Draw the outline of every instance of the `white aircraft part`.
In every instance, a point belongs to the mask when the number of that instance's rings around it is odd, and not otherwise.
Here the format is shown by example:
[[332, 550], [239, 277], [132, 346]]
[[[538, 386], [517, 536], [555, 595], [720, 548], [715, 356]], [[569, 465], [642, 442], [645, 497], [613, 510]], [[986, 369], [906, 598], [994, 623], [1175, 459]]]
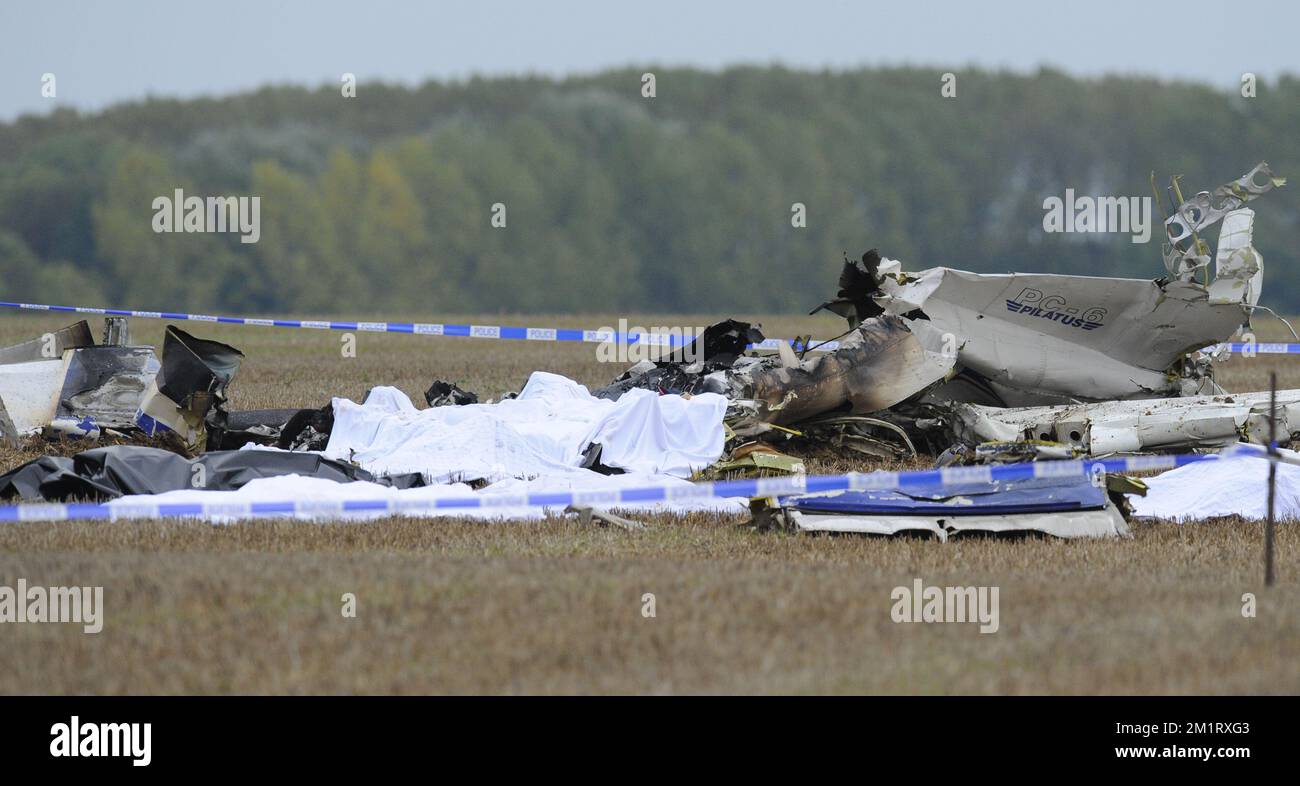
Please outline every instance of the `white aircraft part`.
[[1247, 207], [1227, 213], [1222, 222], [1216, 255], [1216, 279], [1211, 283], [1209, 297], [1211, 303], [1235, 303], [1246, 302], [1253, 306], [1258, 304], [1263, 278], [1263, 257], [1252, 245], [1254, 217], [1254, 211]]
[[[1195, 396], [1150, 400], [1116, 401], [1059, 406], [1001, 408], [970, 404], [952, 404], [955, 428], [962, 439], [973, 442], [1014, 441], [1023, 438], [1061, 442], [1089, 455], [1156, 450], [1228, 447], [1244, 438], [1260, 444], [1267, 443], [1268, 391], [1242, 394]], [[1277, 392], [1279, 442], [1289, 442], [1291, 434], [1300, 433], [1300, 388]]]
[[890, 278], [881, 288], [887, 294], [879, 300], [889, 313], [901, 316], [919, 308], [928, 319], [905, 319], [928, 349], [941, 339], [957, 346], [957, 363], [988, 378], [1011, 404], [1042, 403], [1044, 396], [1080, 400], [1150, 398], [1178, 394], [1183, 380], [1168, 372], [1186, 353], [1230, 338], [1249, 317], [1241, 301], [1211, 303], [1205, 286], [1177, 280], [1160, 285], [1150, 280], [1040, 274], [980, 274], [946, 268], [935, 268], [907, 276], [904, 284]]
[[51, 422], [54, 417], [65, 374], [64, 359], [56, 359], [0, 365], [0, 401], [18, 435], [27, 435], [36, 433]]
[[810, 513], [789, 509], [785, 513], [798, 530], [806, 532], [826, 532], [883, 535], [896, 535], [906, 533], [929, 533], [941, 540], [946, 540], [954, 534], [974, 532], [993, 533], [1038, 532], [1062, 538], [1089, 537], [1115, 537], [1129, 534], [1128, 526], [1119, 510], [1109, 503], [1104, 509], [1007, 515], [942, 516], [920, 515], [866, 515]]

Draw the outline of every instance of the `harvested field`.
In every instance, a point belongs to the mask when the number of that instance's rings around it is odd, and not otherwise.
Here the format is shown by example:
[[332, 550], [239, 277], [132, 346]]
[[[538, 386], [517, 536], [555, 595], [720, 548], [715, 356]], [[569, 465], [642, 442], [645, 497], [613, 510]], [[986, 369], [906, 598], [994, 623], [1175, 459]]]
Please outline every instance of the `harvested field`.
[[[76, 625], [5, 625], [0, 653], [0, 693], [1100, 693], [1294, 693], [1300, 690], [1300, 539], [1295, 521], [1278, 527], [1278, 586], [1262, 587], [1261, 526], [1234, 520], [1137, 524], [1133, 539], [1092, 541], [974, 539], [949, 542], [758, 534], [730, 516], [655, 516], [641, 533], [583, 527], [572, 519], [488, 524], [451, 520], [387, 520], [363, 524], [252, 523], [222, 527], [190, 522], [33, 523], [0, 527], [0, 584], [104, 585], [104, 631], [88, 636]], [[589, 385], [607, 382], [622, 366], [597, 362], [594, 345], [358, 334], [356, 358], [343, 358], [339, 332], [188, 325], [195, 333], [232, 343], [249, 356], [232, 388], [234, 408], [321, 406], [333, 395], [359, 398], [372, 384], [394, 384], [417, 400], [434, 377], [490, 397], [519, 388], [532, 370], [555, 371]], [[1000, 629], [983, 636], [975, 625], [917, 625], [892, 622], [890, 590], [918, 578], [928, 585], [991, 585], [1000, 587]], [[1300, 358], [1265, 356], [1223, 364], [1217, 377], [1230, 391], [1266, 390], [1269, 370], [1277, 370], [1279, 387], [1300, 387]], [[737, 316], [762, 322], [768, 336], [833, 335], [840, 323], [831, 318]], [[616, 324], [616, 317], [522, 317], [477, 315], [464, 322], [589, 328]], [[7, 313], [0, 322], [0, 344], [36, 335], [73, 320]], [[818, 455], [809, 459], [811, 472], [875, 469], [869, 462]], [[50, 451], [43, 442], [0, 451], [3, 470]], [[710, 317], [631, 317], [632, 325], [703, 325]], [[137, 342], [160, 343], [164, 322], [131, 321]], [[1281, 340], [1274, 322], [1260, 318], [1260, 339]], [[1257, 594], [1257, 616], [1242, 616], [1243, 593]], [[356, 618], [340, 614], [344, 592], [356, 595]], [[655, 617], [643, 617], [644, 594], [654, 594]]]

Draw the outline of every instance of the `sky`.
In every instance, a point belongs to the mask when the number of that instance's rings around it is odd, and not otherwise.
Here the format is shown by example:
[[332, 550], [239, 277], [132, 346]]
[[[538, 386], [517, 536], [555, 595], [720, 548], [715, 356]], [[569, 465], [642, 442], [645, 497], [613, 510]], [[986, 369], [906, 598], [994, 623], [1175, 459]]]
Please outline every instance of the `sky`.
[[[86, 111], [149, 96], [190, 97], [241, 92], [269, 84], [338, 85], [341, 75], [413, 85], [428, 80], [532, 73], [559, 76], [614, 67], [691, 66], [714, 69], [736, 64], [772, 64], [811, 69], [906, 64], [957, 69], [974, 66], [1030, 72], [1045, 64], [1078, 75], [1135, 74], [1235, 88], [1246, 71], [1271, 80], [1281, 73], [1300, 74], [1300, 2], [1203, 0], [1143, 4], [1108, 0], [985, 0], [981, 2], [750, 0], [744, 2], [579, 0], [444, 2], [369, 0], [158, 2], [151, 0], [0, 0], [0, 121], [69, 105]], [[56, 96], [42, 97], [42, 80], [47, 73], [55, 76]]]

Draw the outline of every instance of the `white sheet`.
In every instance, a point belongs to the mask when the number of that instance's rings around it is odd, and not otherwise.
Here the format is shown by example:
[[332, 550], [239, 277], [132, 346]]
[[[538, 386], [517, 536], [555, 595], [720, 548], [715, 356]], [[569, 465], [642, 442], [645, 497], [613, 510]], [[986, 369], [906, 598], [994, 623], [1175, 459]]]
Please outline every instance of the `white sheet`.
[[[208, 504], [291, 501], [334, 502], [348, 500], [375, 500], [388, 499], [406, 502], [478, 496], [489, 499], [494, 496], [541, 492], [586, 492], [648, 486], [686, 487], [689, 481], [662, 475], [628, 474], [607, 476], [587, 470], [578, 470], [562, 476], [529, 480], [507, 479], [477, 491], [459, 483], [400, 490], [368, 482], [336, 483], [329, 480], [292, 475], [254, 480], [235, 491], [180, 490], [157, 495], [136, 495], [123, 497], [108, 503], [112, 508], [146, 503], [204, 503]], [[465, 517], [483, 519], [540, 519], [548, 512], [561, 513], [564, 505], [546, 508], [495, 506], [483, 508], [466, 508], [414, 511], [403, 514], [420, 518]], [[651, 512], [682, 512], [707, 511], [740, 514], [748, 511], [748, 499], [732, 498], [614, 505], [614, 509]], [[334, 520], [363, 521], [384, 517], [386, 513], [357, 512], [345, 514], [282, 514], [275, 517], [305, 520]], [[212, 523], [228, 523], [241, 517], [233, 515], [208, 516]]]
[[[1246, 456], [1193, 463], [1144, 480], [1150, 489], [1144, 498], [1132, 494], [1129, 498], [1135, 516], [1145, 518], [1164, 518], [1185, 521], [1235, 515], [1252, 520], [1262, 520], [1267, 516], [1268, 461]], [[1300, 518], [1300, 467], [1278, 463], [1275, 515], [1282, 520]], [[1289, 456], [1300, 458], [1300, 453], [1283, 450]]]
[[[366, 482], [342, 483], [293, 475], [256, 480], [235, 491], [182, 490], [164, 494], [127, 496], [108, 504], [118, 506], [142, 503], [197, 503], [368, 500], [388, 499], [411, 501], [471, 495], [483, 496], [558, 491], [593, 491], [646, 486], [686, 487], [692, 470], [709, 466], [721, 456], [725, 439], [722, 423], [727, 403], [723, 396], [707, 393], [687, 398], [641, 390], [628, 391], [616, 402], [595, 398], [585, 387], [559, 375], [535, 371], [518, 398], [497, 403], [417, 409], [402, 391], [389, 387], [374, 388], [364, 404], [334, 398], [335, 424], [324, 455], [355, 463], [376, 475], [421, 472], [430, 486], [402, 491]], [[648, 511], [720, 511], [741, 513], [748, 509], [745, 498], [616, 505], [620, 509]], [[546, 509], [522, 507], [445, 509], [419, 513], [420, 517], [541, 518]], [[578, 466], [585, 448], [594, 441], [603, 445], [601, 463], [627, 470], [626, 474], [605, 476]], [[298, 515], [303, 519], [371, 519], [383, 514], [359, 513], [346, 515]], [[476, 492], [460, 481], [485, 479], [492, 484]], [[211, 519], [230, 522], [230, 515]]]
[[424, 473], [427, 483], [555, 476], [576, 472], [584, 449], [594, 441], [603, 445], [601, 460], [606, 465], [644, 473], [688, 477], [693, 470], [709, 466], [721, 456], [725, 439], [722, 424], [727, 404], [725, 397], [710, 392], [688, 398], [632, 389], [616, 402], [593, 397], [585, 387], [557, 374], [534, 372], [518, 398], [496, 403], [416, 409], [403, 392], [391, 387], [374, 388], [364, 405], [334, 398], [335, 424], [325, 452], [328, 457], [353, 461], [374, 474]]

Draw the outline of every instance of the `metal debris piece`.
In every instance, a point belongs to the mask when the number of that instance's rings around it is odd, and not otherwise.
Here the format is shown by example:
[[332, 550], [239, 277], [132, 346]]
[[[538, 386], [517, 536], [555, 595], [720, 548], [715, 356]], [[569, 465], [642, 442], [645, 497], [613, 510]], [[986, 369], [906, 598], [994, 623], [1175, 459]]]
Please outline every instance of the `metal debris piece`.
[[784, 531], [792, 531], [794, 528], [779, 500], [773, 497], [756, 497], [749, 500], [749, 509], [751, 516], [750, 525], [760, 532]]
[[729, 457], [696, 474], [693, 480], [719, 480], [766, 477], [803, 474], [807, 471], [804, 462], [796, 457], [785, 454], [762, 442], [748, 442], [734, 449]]
[[1208, 262], [1208, 250], [1195, 234], [1219, 221], [1257, 197], [1285, 184], [1287, 179], [1275, 175], [1266, 162], [1260, 162], [1252, 170], [1236, 180], [1218, 187], [1212, 192], [1202, 191], [1180, 204], [1165, 222], [1167, 241], [1164, 246], [1166, 266], [1172, 276], [1183, 277], [1194, 276], [1196, 271]]
[[887, 420], [859, 415], [826, 415], [799, 424], [800, 436], [794, 439], [798, 444], [812, 448], [822, 444], [844, 449], [881, 459], [893, 461], [914, 458], [918, 455], [916, 447], [904, 428]]
[[[84, 321], [0, 350], [0, 436], [7, 444], [15, 445], [19, 436], [35, 434], [45, 430], [54, 435], [97, 438], [102, 428], [133, 429], [135, 413], [144, 391], [160, 367], [151, 348], [119, 345], [95, 346], [88, 324]], [[106, 339], [125, 340], [125, 330], [112, 328], [111, 318], [107, 320]]]
[[[1130, 401], [1115, 401], [1058, 406], [1002, 408], [960, 403], [951, 405], [953, 437], [969, 444], [991, 441], [1004, 442], [1043, 440], [1064, 444], [1084, 455], [1096, 456], [1114, 453], [1224, 448], [1241, 440], [1267, 445], [1268, 392], [1253, 393]], [[1286, 445], [1300, 433], [1300, 389], [1278, 391], [1279, 442]]]
[[4, 426], [7, 441], [13, 445], [19, 437], [38, 433], [53, 420], [57, 409], [59, 393], [62, 387], [65, 375], [65, 364], [61, 357], [56, 359], [0, 364], [0, 405], [4, 408], [9, 425]]
[[0, 348], [0, 365], [6, 364], [56, 360], [61, 359], [65, 350], [94, 346], [94, 339], [87, 322], [83, 320], [74, 324], [33, 339], [6, 347]]
[[458, 406], [478, 403], [478, 395], [464, 390], [454, 383], [437, 380], [424, 392], [425, 399], [430, 407], [454, 405]]
[[129, 324], [126, 317], [105, 317], [103, 337], [100, 345], [107, 346], [116, 346], [123, 347], [130, 344]]
[[706, 327], [700, 336], [687, 345], [673, 350], [657, 362], [692, 365], [699, 363], [728, 366], [745, 353], [750, 344], [762, 342], [765, 338], [758, 325], [731, 319], [727, 319]]
[[1216, 277], [1210, 284], [1209, 297], [1211, 303], [1237, 303], [1244, 302], [1254, 306], [1258, 304], [1263, 279], [1263, 257], [1253, 246], [1254, 210], [1243, 208], [1226, 214], [1221, 227], [1216, 255]]
[[1088, 478], [1029, 478], [1021, 480], [969, 484], [961, 486], [914, 487], [895, 491], [842, 491], [789, 497], [781, 501], [785, 521], [797, 531], [873, 534], [878, 535], [927, 534], [944, 541], [957, 534], [1038, 532], [1062, 538], [1123, 536], [1129, 533], [1127, 522], [1106, 488], [1095, 484]]
[[810, 315], [825, 309], [846, 319], [851, 329], [855, 329], [863, 320], [880, 315], [883, 310], [872, 298], [878, 293], [882, 280], [878, 270], [883, 259], [874, 247], [863, 254], [861, 265], [848, 259], [846, 253], [839, 281], [839, 288], [836, 299], [823, 303], [810, 311]]
[[207, 440], [207, 418], [211, 412], [224, 410], [227, 389], [244, 357], [243, 352], [223, 343], [197, 338], [169, 324], [166, 330], [160, 371], [146, 392], [135, 419], [138, 426], [149, 436], [174, 434], [187, 452], [196, 453], [205, 449]]
[[[237, 450], [248, 444], [269, 445], [278, 445], [282, 434], [291, 420], [304, 410], [282, 408], [278, 409], [250, 410], [227, 412], [221, 409], [214, 409], [207, 419], [206, 426], [207, 432], [206, 449], [211, 451], [228, 450]], [[305, 410], [312, 413], [317, 410]]]
[[19, 433], [17, 428], [10, 417], [4, 404], [3, 398], [0, 398], [0, 444], [15, 448], [19, 446]]
[[1035, 439], [1025, 439], [1012, 441], [989, 441], [973, 446], [960, 441], [947, 449], [937, 458], [936, 467], [979, 464], [1020, 463], [1042, 460], [1068, 460], [1080, 457], [1081, 451], [1073, 446], [1052, 441]]
[[577, 514], [579, 522], [585, 526], [590, 526], [593, 522], [602, 526], [612, 526], [629, 531], [637, 531], [646, 529], [644, 524], [618, 516], [607, 511], [585, 506], [568, 506], [564, 512]]
[[[1211, 378], [1209, 361], [1196, 355], [1200, 348], [1230, 340], [1247, 324], [1260, 298], [1264, 260], [1252, 244], [1254, 213], [1243, 204], [1285, 183], [1263, 162], [1240, 179], [1183, 202], [1166, 223], [1174, 253], [1195, 261], [1169, 268], [1175, 278], [1151, 280], [1043, 274], [981, 274], [942, 267], [904, 274], [899, 263], [868, 251], [861, 266], [846, 262], [837, 299], [819, 306], [843, 315], [852, 329], [875, 309], [902, 320], [928, 352], [957, 356], [951, 382], [929, 392], [929, 401], [970, 401], [1011, 407], [1223, 393]], [[1199, 283], [1194, 270], [1209, 266], [1209, 246], [1195, 234], [1220, 220], [1224, 221], [1219, 240], [1214, 281]]]
[[598, 473], [602, 475], [610, 475], [625, 474], [624, 469], [607, 465], [602, 462], [603, 444], [592, 441], [584, 450], [578, 466]]
[[323, 451], [327, 445], [334, 423], [334, 409], [332, 402], [319, 409], [303, 409], [292, 415], [282, 428], [276, 442], [277, 447], [284, 450], [303, 451]]
[[135, 415], [146, 390], [155, 378], [160, 366], [151, 347], [133, 347], [110, 345], [70, 350], [65, 356], [63, 381], [52, 426], [54, 430], [66, 435], [95, 437], [101, 428], [126, 429], [134, 427]]
[[[981, 274], [936, 267], [909, 276], [902, 285], [887, 280], [880, 299], [890, 313], [898, 314], [929, 350], [954, 350], [957, 364], [966, 373], [962, 387], [973, 378], [984, 384], [1003, 406], [1016, 406], [1222, 392], [1209, 378], [1180, 376], [1183, 359], [1201, 347], [1229, 339], [1250, 317], [1244, 302], [1210, 303], [1207, 287], [1189, 281], [1161, 281], [1040, 274]], [[933, 392], [936, 400], [965, 396], [960, 386], [955, 394], [940, 387]]]
[[598, 398], [616, 400], [626, 391], [636, 388], [683, 395], [712, 392], [734, 397], [741, 394], [741, 385], [732, 380], [732, 372], [740, 372], [761, 361], [756, 358], [743, 356], [748, 345], [765, 339], [758, 326], [729, 319], [710, 326], [690, 344], [668, 353], [656, 360], [645, 360], [638, 362], [609, 384], [591, 392]]
[[956, 357], [928, 349], [901, 318], [890, 316], [868, 318], [841, 341], [837, 349], [827, 354], [806, 358], [794, 369], [772, 362], [734, 374], [743, 384], [745, 397], [759, 402], [761, 420], [776, 424], [796, 424], [826, 413], [869, 414], [884, 410], [946, 378], [953, 368]]

